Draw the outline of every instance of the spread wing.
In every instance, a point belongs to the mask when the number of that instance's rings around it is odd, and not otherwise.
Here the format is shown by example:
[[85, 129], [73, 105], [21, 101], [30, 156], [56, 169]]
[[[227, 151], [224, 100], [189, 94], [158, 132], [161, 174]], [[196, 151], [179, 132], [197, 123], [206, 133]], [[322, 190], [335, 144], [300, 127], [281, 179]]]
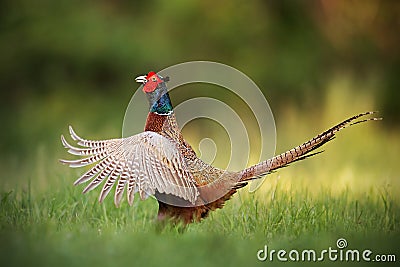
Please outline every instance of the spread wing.
[[59, 160], [63, 163], [75, 168], [93, 164], [95, 165], [74, 182], [75, 185], [91, 181], [83, 191], [85, 193], [94, 189], [104, 180], [106, 181], [100, 194], [99, 201], [102, 202], [116, 183], [114, 202], [117, 207], [120, 204], [125, 187], [127, 187], [127, 195], [128, 203], [132, 205], [135, 193], [139, 192], [141, 199], [145, 199], [150, 195], [154, 195], [156, 190], [161, 193], [172, 194], [194, 203], [199, 193], [195, 185], [192, 175], [188, 170], [185, 160], [174, 142], [154, 132], [147, 131], [125, 138], [96, 141], [87, 140], [83, 139], [76, 134], [70, 125], [69, 129], [72, 139], [75, 140], [80, 147], [75, 147], [67, 143], [63, 135], [61, 137], [62, 143], [70, 154], [86, 157], [75, 160]]

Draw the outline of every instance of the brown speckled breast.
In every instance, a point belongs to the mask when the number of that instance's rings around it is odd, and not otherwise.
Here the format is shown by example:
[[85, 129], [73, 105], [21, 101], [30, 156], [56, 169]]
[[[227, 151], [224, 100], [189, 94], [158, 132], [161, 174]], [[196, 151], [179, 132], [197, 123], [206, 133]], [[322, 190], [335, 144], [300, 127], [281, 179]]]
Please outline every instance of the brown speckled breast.
[[193, 160], [196, 158], [196, 154], [192, 148], [184, 139], [177, 124], [175, 115], [173, 112], [168, 115], [161, 115], [154, 113], [150, 112], [147, 117], [147, 119], [145, 127], [145, 131], [151, 131], [156, 132], [168, 138], [176, 141], [181, 152], [185, 158], [189, 158]]
[[168, 116], [169, 115], [161, 115], [151, 112], [150, 112], [147, 117], [147, 118], [144, 131], [151, 131], [159, 133], [161, 133], [163, 129], [165, 126], [164, 124]]

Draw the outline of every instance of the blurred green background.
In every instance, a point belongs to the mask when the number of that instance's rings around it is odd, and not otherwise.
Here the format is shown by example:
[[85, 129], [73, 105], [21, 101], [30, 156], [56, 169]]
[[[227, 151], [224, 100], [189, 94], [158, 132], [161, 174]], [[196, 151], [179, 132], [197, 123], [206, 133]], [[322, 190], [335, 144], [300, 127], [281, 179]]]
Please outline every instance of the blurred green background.
[[[345, 188], [362, 192], [373, 190], [391, 192], [398, 208], [400, 132], [400, 79], [400, 2], [371, 0], [361, 1], [227, 1], [149, 1], [51, 1], [5, 0], [0, 3], [0, 75], [1, 97], [0, 167], [2, 171], [0, 185], [3, 192], [16, 191], [42, 192], [60, 190], [60, 180], [71, 184], [81, 171], [70, 171], [56, 161], [66, 154], [60, 143], [59, 135], [67, 132], [67, 125], [72, 124], [83, 137], [100, 139], [121, 136], [121, 126], [125, 109], [138, 85], [134, 83], [134, 77], [152, 70], [156, 71], [184, 61], [203, 60], [221, 62], [242, 71], [257, 83], [270, 103], [277, 125], [277, 153], [302, 142], [337, 122], [353, 114], [369, 110], [379, 110], [384, 120], [350, 130], [331, 144], [323, 155], [280, 172], [288, 189], [299, 183], [311, 189], [318, 188], [319, 180], [336, 192]], [[265, 192], [276, 182], [264, 185]], [[277, 182], [279, 174], [270, 178]]]
[[[120, 128], [124, 109], [137, 86], [132, 79], [137, 75], [153, 70], [159, 70], [174, 64], [194, 60], [207, 60], [221, 62], [235, 67], [253, 79], [263, 91], [273, 110], [278, 126], [287, 109], [295, 109], [305, 115], [307, 110], [322, 111], [327, 104], [323, 99], [335, 92], [345, 86], [349, 97], [353, 100], [369, 98], [369, 103], [362, 108], [379, 110], [385, 119], [384, 126], [389, 130], [398, 128], [400, 120], [399, 59], [399, 3], [392, 1], [290, 1], [253, 1], [249, 3], [238, 1], [42, 1], [2, 1], [0, 21], [0, 72], [2, 128], [1, 135], [2, 160], [12, 161], [6, 166], [17, 166], [39, 148], [52, 150], [59, 144], [56, 135], [65, 130], [69, 123], [95, 134], [99, 132], [117, 134]], [[333, 108], [346, 115], [364, 110], [353, 110], [343, 102]]]
[[[327, 96], [329, 87], [339, 79], [349, 83], [352, 98], [371, 96], [374, 106], [365, 108], [377, 108], [385, 119], [384, 127], [390, 128], [398, 127], [400, 122], [399, 57], [399, 4], [395, 1], [254, 1], [248, 2], [230, 1], [42, 1], [2, 1], [0, 21], [0, 72], [2, 128], [1, 135], [1, 152], [8, 158], [13, 154], [28, 156], [39, 144], [55, 146], [49, 138], [65, 129], [67, 123], [84, 124], [95, 132], [120, 127], [122, 113], [136, 87], [133, 78], [137, 75], [153, 70], [159, 70], [174, 64], [195, 60], [207, 60], [220, 62], [233, 66], [246, 74], [255, 81], [265, 94], [279, 123], [283, 108], [292, 106], [300, 111], [311, 109], [322, 110], [325, 103], [321, 100]], [[336, 109], [343, 110], [351, 107], [340, 105]]]

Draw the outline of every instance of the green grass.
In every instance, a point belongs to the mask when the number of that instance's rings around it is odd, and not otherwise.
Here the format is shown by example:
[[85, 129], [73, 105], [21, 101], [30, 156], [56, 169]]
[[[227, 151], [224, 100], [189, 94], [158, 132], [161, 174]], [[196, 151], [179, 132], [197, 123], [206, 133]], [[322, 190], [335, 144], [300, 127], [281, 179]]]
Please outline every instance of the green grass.
[[132, 208], [125, 203], [117, 210], [110, 199], [103, 204], [98, 204], [96, 193], [82, 196], [77, 188], [64, 184], [56, 191], [33, 195], [29, 191], [2, 193], [1, 198], [0, 236], [2, 240], [0, 254], [3, 266], [20, 266], [24, 265], [45, 266], [57, 265], [66, 266], [119, 266], [126, 264], [137, 266], [154, 266], [158, 265], [177, 266], [189, 265], [194, 266], [214, 266], [227, 265], [232, 266], [257, 265], [256, 252], [265, 245], [278, 249], [322, 249], [330, 246], [335, 247], [336, 240], [341, 237], [346, 238], [352, 248], [368, 248], [375, 252], [398, 253], [399, 227], [400, 209], [387, 192], [372, 190], [355, 198], [349, 190], [333, 195], [329, 189], [324, 189], [316, 196], [307, 193], [307, 188], [300, 188], [287, 194], [286, 190], [280, 188], [278, 183], [271, 191], [256, 195], [241, 193], [227, 204], [225, 208], [212, 213], [209, 218], [198, 224], [194, 224], [182, 231], [182, 227], [170, 225], [160, 230], [155, 221], [157, 202], [152, 199], [142, 202], [136, 201]]

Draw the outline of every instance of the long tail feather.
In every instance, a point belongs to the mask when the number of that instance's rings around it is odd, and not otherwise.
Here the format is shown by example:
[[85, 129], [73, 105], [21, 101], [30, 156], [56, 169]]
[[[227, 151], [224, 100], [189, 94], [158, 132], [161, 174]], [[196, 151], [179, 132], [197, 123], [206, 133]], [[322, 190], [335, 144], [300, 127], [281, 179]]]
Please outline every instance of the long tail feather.
[[310, 154], [310, 152], [318, 148], [335, 138], [335, 134], [346, 127], [365, 122], [370, 121], [377, 121], [383, 118], [370, 118], [357, 121], [356, 120], [361, 117], [372, 114], [377, 112], [365, 112], [354, 116], [336, 125], [306, 142], [294, 148], [279, 155], [243, 170], [241, 173], [242, 177], [239, 182], [240, 183], [259, 178], [270, 172], [286, 166], [291, 163], [304, 159], [319, 153], [319, 152]]

